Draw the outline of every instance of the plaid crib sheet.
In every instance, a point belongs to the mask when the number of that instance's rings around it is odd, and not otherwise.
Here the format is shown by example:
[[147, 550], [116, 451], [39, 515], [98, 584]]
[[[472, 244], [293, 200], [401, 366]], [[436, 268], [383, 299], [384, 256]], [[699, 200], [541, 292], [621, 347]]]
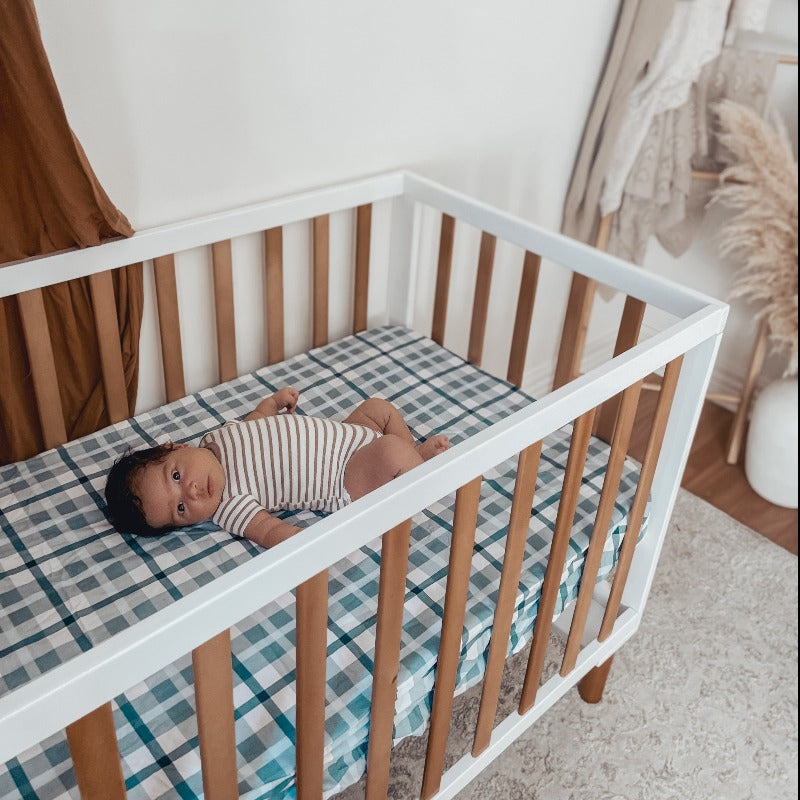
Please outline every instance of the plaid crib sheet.
[[[105, 474], [122, 450], [167, 441], [195, 441], [210, 429], [247, 413], [266, 395], [288, 383], [302, 391], [299, 412], [343, 419], [358, 402], [374, 394], [390, 400], [401, 410], [416, 438], [446, 432], [455, 443], [528, 404], [531, 398], [413, 331], [391, 325], [355, 335], [154, 410], [23, 462], [0, 468], [0, 635], [0, 694], [4, 694], [108, 638], [252, 557], [259, 548], [207, 524], [154, 539], [124, 538], [111, 530], [102, 511]], [[231, 629], [240, 795], [246, 800], [294, 797], [294, 599], [290, 593]], [[380, 539], [330, 569], [326, 733], [326, 797], [357, 780], [365, 770], [378, 580]], [[203, 797], [189, 655], [117, 697], [113, 705], [129, 800]], [[396, 707], [395, 740], [424, 732], [429, 717], [445, 588], [454, 497], [450, 495], [414, 517]], [[515, 458], [484, 475], [457, 691], [478, 683], [484, 670], [502, 561], [516, 466]], [[552, 434], [544, 444], [509, 651], [518, 652], [531, 637], [569, 448], [570, 427]], [[0, 797], [49, 800], [78, 797], [63, 731], [0, 767]], [[556, 613], [575, 597], [607, 463], [608, 446], [592, 440]], [[639, 471], [627, 463], [601, 567], [601, 577], [613, 567]], [[301, 525], [314, 521], [318, 513], [300, 512], [288, 515]]]

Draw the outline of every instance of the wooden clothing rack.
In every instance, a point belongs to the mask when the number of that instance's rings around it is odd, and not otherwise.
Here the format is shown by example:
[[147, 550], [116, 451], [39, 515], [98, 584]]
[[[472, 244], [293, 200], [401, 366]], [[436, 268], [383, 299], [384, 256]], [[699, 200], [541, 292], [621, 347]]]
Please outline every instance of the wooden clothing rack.
[[[766, 359], [769, 328], [766, 319], [762, 319], [755, 337], [741, 391], [737, 394], [708, 392], [705, 399], [715, 402], [734, 405], [735, 410], [726, 448], [726, 463], [735, 465], [739, 459], [744, 441], [744, 434], [758, 379]], [[641, 324], [640, 310], [626, 302], [614, 356], [631, 346], [626, 340], [636, 341]], [[595, 247], [603, 251], [607, 249], [614, 212], [601, 217]], [[720, 172], [700, 170], [692, 170], [691, 176], [693, 180], [719, 180]], [[798, 66], [797, 54], [782, 54], [777, 57], [778, 63]], [[595, 434], [604, 438], [612, 433], [608, 430], [604, 430], [601, 414], [595, 427]], [[660, 383], [646, 381], [641, 388], [649, 390], [660, 390]], [[579, 327], [584, 337], [588, 326], [588, 317]], [[570, 301], [577, 300], [576, 289], [581, 288], [573, 286], [570, 296]], [[583, 291], [593, 294], [594, 287], [586, 287]], [[572, 373], [576, 369], [578, 364], [572, 364]]]

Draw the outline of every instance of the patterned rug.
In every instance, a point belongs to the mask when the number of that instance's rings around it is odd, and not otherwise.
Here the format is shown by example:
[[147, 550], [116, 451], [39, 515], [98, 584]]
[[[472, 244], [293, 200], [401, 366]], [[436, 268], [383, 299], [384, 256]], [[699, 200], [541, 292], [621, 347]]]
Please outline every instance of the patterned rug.
[[[681, 490], [641, 628], [616, 655], [601, 704], [582, 703], [575, 690], [563, 698], [458, 795], [459, 800], [779, 800], [798, 797], [798, 559], [696, 497]], [[391, 799], [418, 798], [425, 753], [424, 737], [403, 741], [393, 754]], [[449, 745], [449, 764], [468, 750], [480, 697], [480, 686], [457, 699]], [[527, 654], [523, 651], [509, 667], [518, 677], [503, 686], [520, 686]], [[337, 800], [363, 798], [363, 782], [338, 796]], [[513, 708], [517, 693], [506, 691], [503, 710]], [[553, 668], [558, 662], [558, 646], [554, 640], [550, 649]]]

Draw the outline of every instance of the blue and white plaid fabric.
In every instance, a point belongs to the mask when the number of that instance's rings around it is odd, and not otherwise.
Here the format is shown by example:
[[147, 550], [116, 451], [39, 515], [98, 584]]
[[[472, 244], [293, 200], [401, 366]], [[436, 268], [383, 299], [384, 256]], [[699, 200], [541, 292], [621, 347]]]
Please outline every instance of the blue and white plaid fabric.
[[[457, 442], [531, 402], [526, 395], [416, 333], [397, 327], [385, 327], [347, 338], [165, 406], [20, 463], [0, 468], [0, 604], [0, 694], [8, 693], [250, 559], [259, 549], [208, 524], [155, 539], [126, 538], [111, 530], [102, 511], [105, 476], [113, 461], [125, 450], [167, 441], [194, 441], [226, 420], [241, 417], [273, 390], [290, 383], [302, 391], [300, 412], [342, 419], [364, 398], [378, 394], [398, 406], [418, 439], [443, 431]], [[241, 798], [294, 798], [294, 599], [289, 594], [232, 628], [235, 708]], [[378, 541], [330, 569], [326, 742], [326, 796], [357, 780], [365, 770], [379, 564]], [[114, 711], [129, 799], [200, 798], [202, 787], [189, 655], [116, 698]], [[414, 518], [397, 695], [395, 739], [424, 732], [429, 716], [444, 597], [454, 497], [446, 497]], [[490, 470], [483, 484], [457, 691], [478, 683], [484, 670], [502, 561], [516, 466], [516, 459]], [[547, 438], [543, 450], [510, 647], [516, 653], [531, 639], [572, 431], [568, 427]], [[65, 738], [61, 732], [0, 767], [0, 798], [78, 798]], [[592, 440], [556, 613], [575, 597], [607, 463], [608, 447]], [[600, 572], [605, 576], [613, 566], [638, 476], [636, 466], [627, 464]], [[319, 515], [306, 511], [293, 516], [303, 525]]]

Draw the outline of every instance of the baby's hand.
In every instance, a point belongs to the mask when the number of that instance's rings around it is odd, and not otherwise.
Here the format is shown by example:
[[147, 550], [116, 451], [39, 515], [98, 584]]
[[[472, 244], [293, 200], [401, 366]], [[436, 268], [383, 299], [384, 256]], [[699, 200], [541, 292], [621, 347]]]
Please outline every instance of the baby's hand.
[[299, 393], [294, 387], [284, 387], [273, 394], [272, 398], [275, 402], [279, 411], [285, 409], [289, 413], [294, 412], [297, 406], [299, 398]]

